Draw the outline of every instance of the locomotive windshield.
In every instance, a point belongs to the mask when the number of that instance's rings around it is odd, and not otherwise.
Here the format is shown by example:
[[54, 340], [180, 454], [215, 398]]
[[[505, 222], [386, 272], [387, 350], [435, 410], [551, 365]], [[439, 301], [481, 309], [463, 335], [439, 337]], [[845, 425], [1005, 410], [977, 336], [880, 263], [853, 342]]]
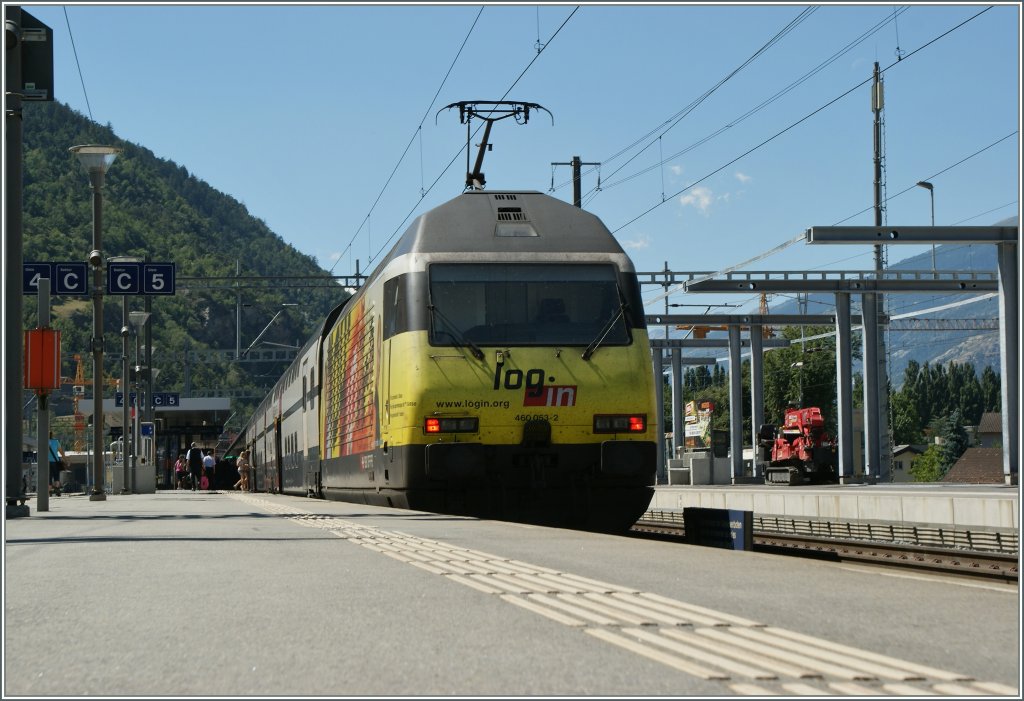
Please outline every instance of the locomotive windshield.
[[443, 346], [506, 345], [591, 345], [599, 336], [601, 345], [627, 345], [632, 341], [627, 324], [630, 317], [622, 312], [625, 303], [618, 281], [616, 269], [609, 264], [579, 264], [565, 265], [515, 263], [511, 264], [434, 264], [429, 267], [429, 288], [431, 309], [430, 344]]

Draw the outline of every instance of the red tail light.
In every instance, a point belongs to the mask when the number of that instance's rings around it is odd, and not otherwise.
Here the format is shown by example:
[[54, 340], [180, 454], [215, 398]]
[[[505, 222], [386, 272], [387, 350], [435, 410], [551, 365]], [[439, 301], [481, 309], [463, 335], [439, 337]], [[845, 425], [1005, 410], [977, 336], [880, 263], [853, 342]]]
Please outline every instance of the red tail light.
[[594, 433], [642, 433], [646, 431], [646, 415], [594, 415], [593, 428]]
[[424, 428], [426, 433], [430, 434], [443, 433], [476, 433], [479, 429], [479, 419], [475, 417], [441, 418], [430, 417], [425, 419]]

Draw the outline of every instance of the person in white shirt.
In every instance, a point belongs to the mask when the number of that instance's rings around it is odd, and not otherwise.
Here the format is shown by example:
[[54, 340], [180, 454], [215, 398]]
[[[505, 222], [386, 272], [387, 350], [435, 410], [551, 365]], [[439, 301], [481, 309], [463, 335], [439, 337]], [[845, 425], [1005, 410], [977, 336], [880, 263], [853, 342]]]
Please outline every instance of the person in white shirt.
[[206, 479], [207, 482], [206, 489], [212, 489], [214, 485], [214, 480], [216, 461], [213, 455], [213, 451], [208, 451], [202, 460], [203, 468], [203, 475]]

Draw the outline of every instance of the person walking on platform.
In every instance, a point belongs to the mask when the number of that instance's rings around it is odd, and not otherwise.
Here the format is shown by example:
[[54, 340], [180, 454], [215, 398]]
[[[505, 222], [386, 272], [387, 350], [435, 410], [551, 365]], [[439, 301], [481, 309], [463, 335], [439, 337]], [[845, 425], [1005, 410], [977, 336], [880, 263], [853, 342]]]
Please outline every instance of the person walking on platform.
[[176, 462], [174, 468], [174, 485], [175, 489], [179, 489], [183, 488], [183, 484], [187, 470], [186, 453], [181, 453]]
[[249, 457], [249, 450], [247, 449], [240, 452], [237, 461], [237, 466], [239, 474], [239, 480], [233, 485], [233, 489], [240, 489], [243, 491], [249, 491], [249, 474], [250, 470]]
[[50, 487], [50, 495], [61, 496], [60, 473], [67, 461], [65, 454], [58, 439], [54, 438], [53, 433], [50, 431], [48, 445], [48, 456]]
[[211, 449], [203, 458], [203, 485], [204, 483], [203, 489], [213, 489], [216, 461], [216, 460]]
[[192, 491], [196, 491], [199, 486], [203, 468], [203, 452], [194, 441], [186, 455], [186, 460], [191, 479], [191, 487]]

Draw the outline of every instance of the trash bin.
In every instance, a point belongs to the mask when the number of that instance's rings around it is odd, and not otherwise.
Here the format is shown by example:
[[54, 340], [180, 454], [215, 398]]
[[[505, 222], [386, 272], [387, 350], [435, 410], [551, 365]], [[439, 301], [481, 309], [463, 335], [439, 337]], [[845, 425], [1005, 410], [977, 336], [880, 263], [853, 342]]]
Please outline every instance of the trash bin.
[[75, 491], [78, 485], [76, 483], [73, 472], [70, 470], [61, 470], [59, 474], [59, 480], [62, 493], [63, 492]]

